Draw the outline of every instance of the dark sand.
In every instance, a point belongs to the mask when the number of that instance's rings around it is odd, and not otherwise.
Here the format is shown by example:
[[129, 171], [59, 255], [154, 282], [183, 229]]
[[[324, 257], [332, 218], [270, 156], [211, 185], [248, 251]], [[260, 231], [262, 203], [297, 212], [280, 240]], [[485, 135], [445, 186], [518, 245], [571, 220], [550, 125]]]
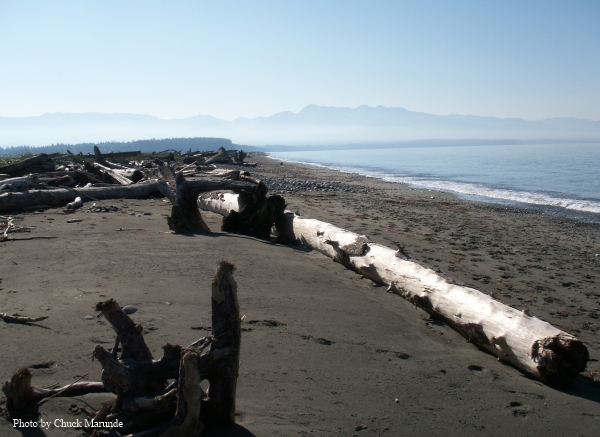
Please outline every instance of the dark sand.
[[[463, 201], [450, 195], [312, 167], [293, 165], [256, 157], [260, 164], [252, 173], [275, 182], [279, 179], [332, 181], [355, 191], [298, 190], [284, 193], [290, 209], [362, 233], [381, 243], [403, 242], [411, 256], [516, 308], [528, 308], [532, 314], [580, 337], [588, 347], [592, 360], [571, 389], [558, 390], [531, 379], [474, 347], [450, 328], [426, 321], [427, 315], [409, 303], [317, 253], [230, 234], [183, 236], [169, 233], [164, 215], [171, 209], [162, 199], [98, 202], [120, 208], [118, 213], [85, 213], [89, 204], [73, 215], [64, 215], [60, 209], [18, 215], [18, 225], [31, 227], [32, 232], [15, 236], [58, 236], [52, 240], [0, 242], [0, 312], [50, 316], [41, 327], [0, 323], [0, 379], [6, 380], [18, 366], [54, 362], [48, 369], [34, 369], [34, 386], [65, 385], [89, 372], [88, 380], [99, 380], [100, 365], [89, 357], [95, 343], [112, 346], [113, 332], [103, 319], [86, 320], [97, 302], [113, 296], [121, 304], [139, 307], [132, 318], [145, 326], [145, 338], [156, 357], [166, 342], [187, 345], [208, 332], [200, 328], [210, 326], [210, 281], [218, 259], [225, 258], [236, 264], [240, 306], [245, 317], [237, 398], [239, 427], [215, 431], [212, 435], [267, 436], [317, 435], [371, 436], [526, 435], [536, 436], [597, 435], [600, 422], [600, 384], [587, 378], [590, 370], [600, 370], [599, 312], [600, 227], [527, 210]], [[99, 407], [107, 395], [90, 395], [75, 399], [53, 399], [42, 407], [43, 420], [84, 418], [69, 412], [70, 405]], [[5, 420], [0, 420], [0, 436], [22, 435]], [[75, 429], [52, 429], [47, 436], [79, 435]], [[221, 217], [205, 212], [210, 228], [218, 231]], [[66, 223], [76, 217], [83, 222]]]

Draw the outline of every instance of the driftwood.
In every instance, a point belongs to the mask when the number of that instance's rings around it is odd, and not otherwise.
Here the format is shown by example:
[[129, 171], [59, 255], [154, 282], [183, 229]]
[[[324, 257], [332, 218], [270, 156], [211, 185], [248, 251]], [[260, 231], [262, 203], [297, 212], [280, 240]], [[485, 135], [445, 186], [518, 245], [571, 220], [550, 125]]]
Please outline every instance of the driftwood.
[[[221, 229], [226, 232], [239, 233], [265, 239], [269, 238], [277, 215], [282, 214], [285, 208], [285, 200], [279, 195], [267, 196], [268, 189], [265, 184], [258, 180], [243, 174], [239, 175], [241, 181], [213, 181], [207, 180], [185, 181], [183, 175], [178, 174], [176, 178], [176, 187], [178, 212], [174, 206], [170, 222], [171, 230], [182, 229], [189, 231], [206, 230], [199, 227], [193, 228], [187, 224], [197, 220], [196, 216], [202, 221], [199, 210], [199, 194], [221, 190], [230, 190], [236, 192], [241, 200], [237, 205], [242, 207], [225, 217]], [[185, 204], [185, 209], [180, 207]]]
[[37, 190], [31, 190], [23, 192], [10, 192], [0, 194], [0, 212], [17, 210], [38, 205], [61, 206], [73, 201], [78, 195], [84, 199], [99, 200], [121, 198], [133, 199], [134, 198], [146, 198], [152, 195], [159, 194], [157, 183], [142, 183], [125, 186], [89, 187], [71, 189]]
[[241, 322], [237, 294], [237, 285], [233, 277], [234, 265], [227, 262], [222, 262], [214, 278], [212, 285], [212, 333], [215, 340], [211, 345], [211, 353], [218, 353], [224, 351], [231, 350], [232, 352], [225, 356], [213, 370], [209, 378], [210, 388], [210, 400], [207, 406], [210, 412], [211, 423], [218, 424], [231, 424], [235, 422], [235, 403], [241, 339]]
[[0, 313], [0, 319], [2, 319], [8, 323], [12, 323], [27, 324], [42, 321], [48, 318], [48, 316], [44, 316], [35, 318], [26, 317], [17, 315], [9, 315], [5, 313]]
[[13, 177], [22, 176], [32, 173], [42, 173], [55, 170], [55, 164], [47, 154], [42, 154], [26, 159], [17, 163], [11, 164], [0, 168], [0, 174], [7, 174]]
[[64, 175], [66, 176], [61, 176], [54, 178], [49, 179], [47, 178], [38, 178], [39, 182], [47, 184], [48, 186], [61, 187], [73, 187], [78, 183], [72, 176]]
[[267, 196], [267, 187], [260, 181], [254, 181], [258, 182], [253, 193], [249, 194], [245, 193], [240, 193], [242, 208], [238, 211], [233, 211], [223, 219], [222, 231], [237, 233], [255, 236], [261, 238], [268, 239], [277, 216], [281, 215], [284, 211], [286, 206], [285, 201], [281, 196], [277, 195]]
[[[368, 238], [315, 219], [304, 218], [290, 212], [278, 216], [275, 224], [279, 235], [288, 241], [298, 243], [322, 253], [374, 282], [387, 285], [389, 291], [395, 293], [412, 302], [435, 318], [440, 319], [463, 335], [476, 346], [497, 356], [499, 360], [510, 364], [532, 376], [551, 385], [568, 386], [572, 384], [576, 376], [585, 369], [589, 356], [588, 350], [579, 339], [531, 315], [526, 311], [518, 311], [475, 289], [455, 284], [441, 276], [431, 269], [405, 259], [401, 252], [372, 242]], [[228, 195], [199, 199], [199, 207], [227, 216], [231, 214], [235, 205], [234, 195]]]
[[224, 231], [252, 235], [262, 238], [269, 238], [277, 217], [283, 214], [286, 205], [284, 200], [280, 195], [267, 196], [266, 188], [263, 183], [258, 183], [255, 192], [250, 195], [243, 193], [239, 195], [230, 193], [211, 193], [207, 196], [198, 197], [198, 205], [200, 209], [218, 213], [224, 216], [222, 230]]
[[254, 182], [250, 181], [212, 180], [211, 179], [191, 180], [187, 181], [182, 173], [175, 174], [172, 168], [166, 165], [159, 165], [160, 180], [158, 187], [162, 194], [170, 200], [173, 205], [171, 215], [167, 220], [170, 229], [175, 232], [210, 232], [209, 228], [203, 220], [198, 207], [198, 198], [200, 194], [218, 190], [231, 190], [241, 193], [247, 193], [251, 198], [257, 187]]
[[[165, 344], [163, 358], [155, 361], [143, 338], [143, 328], [133, 322], [113, 299], [98, 303], [97, 308], [111, 325], [118, 335], [112, 352], [97, 344], [92, 355], [102, 366], [101, 382], [76, 382], [62, 388], [44, 389], [31, 386], [32, 374], [26, 367], [20, 368], [1, 388], [5, 394], [7, 411], [10, 418], [21, 415], [25, 410], [39, 414], [37, 410], [47, 399], [82, 395], [98, 392], [113, 392], [117, 397], [91, 414], [90, 420], [85, 419], [84, 432], [98, 437], [116, 435], [101, 430], [118, 424], [118, 435], [133, 434], [137, 437], [198, 436], [205, 426], [235, 423], [235, 401], [241, 339], [241, 323], [236, 283], [232, 275], [235, 266], [226, 261], [221, 261], [212, 282], [212, 336], [199, 339], [186, 348], [176, 345]], [[209, 382], [208, 393], [203, 390], [200, 384], [206, 378]], [[119, 357], [116, 349], [120, 343], [122, 351]]]
[[139, 181], [143, 178], [143, 174], [137, 169], [133, 169], [129, 168], [125, 169], [114, 169], [105, 166], [99, 163], [91, 163], [86, 165], [86, 168], [95, 169], [100, 175], [102, 179], [108, 182], [124, 185], [129, 185]]
[[82, 198], [78, 196], [79, 197], [76, 197], [74, 201], [67, 204], [66, 207], [69, 210], [73, 210], [77, 209], [81, 207], [83, 203], [82, 202]]
[[105, 159], [105, 158], [96, 145], [94, 148], [95, 162], [105, 168], [114, 169], [128, 169], [132, 168], [130, 165], [126, 165], [121, 163], [112, 162]]
[[78, 382], [61, 388], [49, 389], [40, 388], [31, 386], [32, 375], [28, 368], [22, 367], [15, 372], [9, 381], [3, 382], [2, 389], [7, 398], [6, 405], [9, 412], [15, 412], [34, 405], [42, 400], [52, 397], [70, 397], [106, 391], [103, 384], [99, 382]]
[[232, 163], [232, 160], [225, 148], [221, 147], [218, 150], [217, 154], [207, 159], [206, 158], [205, 164], [216, 163]]
[[38, 184], [38, 178], [33, 175], [28, 176], [18, 177], [5, 179], [0, 181], [0, 192], [19, 191], [25, 191]]

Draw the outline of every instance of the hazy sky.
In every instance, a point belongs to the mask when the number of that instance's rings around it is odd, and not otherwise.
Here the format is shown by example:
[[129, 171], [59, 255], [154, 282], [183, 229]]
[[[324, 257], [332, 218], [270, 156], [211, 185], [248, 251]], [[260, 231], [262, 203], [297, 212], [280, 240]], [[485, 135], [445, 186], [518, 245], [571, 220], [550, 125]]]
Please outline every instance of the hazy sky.
[[285, 1], [56, 1], [0, 0], [0, 116], [27, 116], [53, 112], [121, 112], [149, 114], [164, 118], [181, 118], [205, 113], [221, 118], [267, 116], [287, 109], [296, 112], [309, 104], [350, 107], [384, 105], [437, 114], [467, 114], [534, 119], [569, 116], [600, 120], [600, 1], [420, 1]]

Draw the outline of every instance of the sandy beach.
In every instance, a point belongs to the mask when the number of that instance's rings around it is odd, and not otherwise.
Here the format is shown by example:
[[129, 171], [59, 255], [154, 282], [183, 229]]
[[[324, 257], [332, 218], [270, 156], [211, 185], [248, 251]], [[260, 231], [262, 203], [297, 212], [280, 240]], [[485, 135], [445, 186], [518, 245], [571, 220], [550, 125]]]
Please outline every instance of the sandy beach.
[[[579, 337], [590, 350], [589, 366], [570, 389], [556, 389], [531, 379], [468, 343], [463, 337], [398, 296], [312, 250], [219, 232], [221, 216], [203, 213], [214, 235], [176, 235], [169, 232], [165, 218], [171, 205], [163, 199], [102, 201], [98, 205], [117, 207], [115, 212], [90, 213], [90, 202], [74, 214], [65, 215], [61, 209], [16, 214], [16, 224], [32, 231], [13, 236], [53, 236], [58, 238], [0, 242], [0, 312], [50, 317], [37, 326], [0, 323], [0, 378], [6, 381], [19, 366], [31, 366], [34, 386], [65, 385], [86, 374], [85, 380], [99, 380], [101, 368], [89, 355], [95, 345], [113, 346], [113, 329], [93, 311], [96, 303], [109, 298], [138, 309], [132, 318], [143, 325], [145, 338], [156, 359], [164, 343], [188, 344], [207, 333], [210, 325], [210, 282], [218, 261], [223, 258], [235, 263], [241, 313], [245, 315], [237, 399], [237, 427], [213, 430], [209, 435], [256, 436], [507, 436], [595, 436], [600, 424], [600, 383], [590, 379], [590, 372], [600, 370], [600, 288], [600, 226], [520, 208], [464, 201], [450, 194], [425, 190], [317, 167], [284, 163], [256, 154], [248, 159], [260, 164], [250, 172], [286, 198], [288, 209], [366, 235], [376, 242], [395, 248], [393, 241], [402, 242], [412, 258], [520, 310], [527, 308], [531, 314]], [[76, 398], [54, 398], [41, 408], [45, 421], [84, 419], [78, 407], [98, 408], [109, 395], [99, 394]], [[0, 436], [81, 434], [73, 428], [19, 431], [6, 420], [0, 420]]]

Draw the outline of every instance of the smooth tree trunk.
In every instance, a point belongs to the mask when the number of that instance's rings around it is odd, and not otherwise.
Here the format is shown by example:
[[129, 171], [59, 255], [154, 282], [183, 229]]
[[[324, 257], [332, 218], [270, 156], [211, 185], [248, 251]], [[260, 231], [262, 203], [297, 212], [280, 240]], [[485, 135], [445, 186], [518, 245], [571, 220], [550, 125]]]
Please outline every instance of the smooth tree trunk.
[[29, 207], [41, 205], [54, 206], [62, 206], [74, 201], [76, 197], [82, 197], [83, 201], [92, 200], [100, 200], [122, 198], [132, 199], [139, 198], [147, 198], [153, 195], [159, 194], [157, 183], [141, 183], [133, 185], [123, 186], [90, 187], [67, 189], [62, 188], [49, 190], [32, 190], [20, 192], [10, 192], [0, 194], [0, 212], [18, 210]]
[[[453, 283], [431, 269], [406, 259], [400, 250], [395, 250], [369, 241], [367, 237], [343, 229], [319, 220], [301, 217], [291, 212], [287, 212], [278, 218], [276, 225], [279, 234], [286, 239], [318, 251], [375, 282], [387, 285], [388, 291], [398, 294], [426, 311], [433, 317], [442, 320], [480, 348], [494, 354], [501, 361], [509, 363], [536, 378], [552, 385], [570, 386], [578, 374], [585, 369], [589, 356], [586, 346], [577, 338], [529, 314], [528, 310], [518, 311], [475, 289]], [[236, 204], [233, 196], [226, 194], [199, 201], [200, 207], [227, 216]]]

